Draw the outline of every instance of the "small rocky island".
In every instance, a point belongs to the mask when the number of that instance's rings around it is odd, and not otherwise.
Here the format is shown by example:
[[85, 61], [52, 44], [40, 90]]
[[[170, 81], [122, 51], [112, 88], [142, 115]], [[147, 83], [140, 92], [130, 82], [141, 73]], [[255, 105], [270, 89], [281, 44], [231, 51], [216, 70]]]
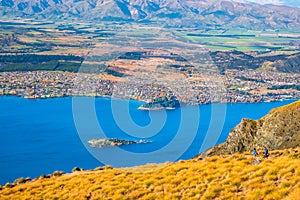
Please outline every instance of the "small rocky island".
[[120, 146], [125, 145], [140, 144], [144, 144], [151, 143], [150, 141], [144, 140], [124, 140], [116, 138], [106, 138], [102, 139], [95, 139], [88, 141], [89, 145], [94, 148], [101, 148], [111, 146]]
[[163, 97], [159, 97], [155, 99], [150, 102], [143, 105], [139, 107], [139, 110], [162, 110], [164, 109], [169, 110], [173, 110], [177, 108], [180, 108], [180, 103], [175, 96], [167, 97], [169, 96], [165, 96]]

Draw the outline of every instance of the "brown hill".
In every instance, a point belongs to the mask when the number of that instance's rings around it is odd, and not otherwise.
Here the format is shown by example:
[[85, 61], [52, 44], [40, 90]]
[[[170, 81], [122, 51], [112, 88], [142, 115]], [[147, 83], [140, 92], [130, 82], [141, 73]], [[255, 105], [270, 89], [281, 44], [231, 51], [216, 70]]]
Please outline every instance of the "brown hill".
[[250, 151], [255, 147], [261, 150], [265, 145], [270, 149], [277, 149], [294, 148], [300, 146], [300, 100], [296, 102], [289, 105], [274, 109], [267, 115], [259, 120], [243, 119], [241, 123], [234, 128], [230, 133], [225, 143], [216, 146], [208, 150], [201, 155], [202, 157], [207, 156], [216, 155], [231, 154], [239, 152]]
[[300, 53], [290, 54], [292, 55], [285, 54], [277, 55], [257, 56], [253, 56], [243, 52], [235, 50], [231, 51], [219, 51], [211, 52], [210, 55], [212, 59], [218, 68], [222, 71], [229, 69], [241, 69], [239, 70], [248, 69], [257, 69], [262, 67], [267, 64], [270, 70], [272, 70], [287, 73], [300, 73]]

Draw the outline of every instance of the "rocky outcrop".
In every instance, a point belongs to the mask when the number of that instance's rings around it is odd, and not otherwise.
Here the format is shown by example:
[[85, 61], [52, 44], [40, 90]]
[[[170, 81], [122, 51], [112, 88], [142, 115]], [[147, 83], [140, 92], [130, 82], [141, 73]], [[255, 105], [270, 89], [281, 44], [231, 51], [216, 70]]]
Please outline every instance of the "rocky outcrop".
[[292, 104], [274, 109], [268, 114], [264, 117], [258, 120], [244, 119], [231, 131], [225, 143], [223, 143], [212, 148], [201, 154], [202, 157], [216, 155], [231, 154], [239, 152], [250, 151], [254, 148], [262, 149], [266, 145], [270, 150], [274, 150], [290, 148], [295, 148], [300, 146], [300, 100]]
[[111, 146], [120, 146], [125, 145], [140, 144], [144, 144], [151, 143], [150, 141], [144, 140], [133, 140], [135, 141], [130, 140], [126, 140], [115, 138], [105, 138], [103, 139], [99, 139], [97, 140], [95, 139], [88, 141], [89, 145], [94, 148], [101, 148]]

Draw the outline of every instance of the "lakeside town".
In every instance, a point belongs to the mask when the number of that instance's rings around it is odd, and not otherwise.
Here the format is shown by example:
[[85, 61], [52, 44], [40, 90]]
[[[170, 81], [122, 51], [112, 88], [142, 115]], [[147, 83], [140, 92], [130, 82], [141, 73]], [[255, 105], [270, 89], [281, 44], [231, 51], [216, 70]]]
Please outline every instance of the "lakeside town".
[[139, 77], [127, 79], [125, 78], [117, 80], [107, 78], [102, 74], [75, 73], [71, 72], [47, 71], [15, 72], [0, 72], [0, 95], [10, 95], [22, 97], [30, 99], [39, 99], [78, 96], [110, 97], [127, 99], [140, 100], [150, 102], [159, 97], [170, 97], [175, 96], [179, 101], [185, 105], [195, 105], [213, 103], [217, 102], [222, 103], [243, 103], [266, 102], [300, 98], [300, 93], [299, 89], [300, 75], [296, 74], [273, 72], [267, 72], [255, 70], [226, 70], [225, 75], [215, 74], [213, 79], [208, 80], [204, 78], [197, 78], [197, 75], [187, 77], [184, 79], [162, 82], [156, 80], [146, 81]]

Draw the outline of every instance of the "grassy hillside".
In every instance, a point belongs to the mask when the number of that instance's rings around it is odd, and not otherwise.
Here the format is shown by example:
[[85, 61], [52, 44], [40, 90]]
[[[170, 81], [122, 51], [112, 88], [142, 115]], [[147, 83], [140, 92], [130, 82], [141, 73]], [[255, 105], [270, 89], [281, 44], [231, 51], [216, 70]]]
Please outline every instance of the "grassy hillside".
[[[272, 151], [270, 157], [257, 165], [252, 164], [253, 159], [250, 153], [208, 157], [204, 159], [197, 158], [187, 161], [180, 161], [176, 163], [168, 163], [160, 165], [149, 165], [141, 167], [124, 169], [100, 168], [98, 170], [77, 172], [70, 174], [61, 175], [58, 173], [49, 177], [41, 177], [35, 180], [20, 184], [3, 186], [0, 192], [0, 199], [85, 199], [90, 193], [91, 199], [203, 199], [299, 199], [300, 191], [300, 148], [296, 149]], [[19, 179], [20, 180], [15, 182], [25, 182]]]

